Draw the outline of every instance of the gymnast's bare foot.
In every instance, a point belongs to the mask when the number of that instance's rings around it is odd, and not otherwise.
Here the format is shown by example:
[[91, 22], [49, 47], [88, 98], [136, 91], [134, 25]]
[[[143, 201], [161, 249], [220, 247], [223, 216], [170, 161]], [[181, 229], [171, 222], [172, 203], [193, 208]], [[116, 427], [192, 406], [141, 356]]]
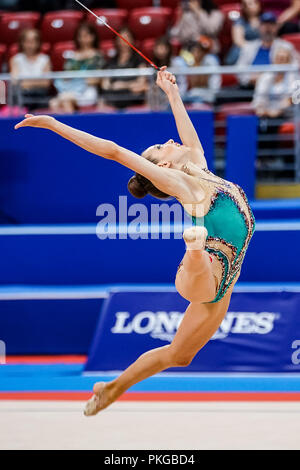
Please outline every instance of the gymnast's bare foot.
[[110, 400], [108, 392], [106, 386], [106, 382], [97, 382], [93, 388], [94, 394], [90, 400], [86, 404], [84, 412], [84, 416], [95, 416], [99, 412], [104, 409], [111, 404], [113, 400]]

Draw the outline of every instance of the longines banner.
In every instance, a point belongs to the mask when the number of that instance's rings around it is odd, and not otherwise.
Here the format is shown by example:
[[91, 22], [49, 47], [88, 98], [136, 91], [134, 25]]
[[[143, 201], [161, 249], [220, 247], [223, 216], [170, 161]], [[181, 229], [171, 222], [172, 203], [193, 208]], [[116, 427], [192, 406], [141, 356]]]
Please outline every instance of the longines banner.
[[[300, 372], [300, 292], [235, 292], [232, 297], [229, 311], [215, 335], [197, 355], [189, 366], [184, 368], [172, 368], [167, 371], [194, 372]], [[106, 301], [102, 310], [85, 371], [117, 371], [124, 370], [141, 354], [150, 349], [159, 347], [171, 342], [183, 317], [188, 302], [181, 298], [175, 291], [163, 292], [146, 292], [113, 292]]]

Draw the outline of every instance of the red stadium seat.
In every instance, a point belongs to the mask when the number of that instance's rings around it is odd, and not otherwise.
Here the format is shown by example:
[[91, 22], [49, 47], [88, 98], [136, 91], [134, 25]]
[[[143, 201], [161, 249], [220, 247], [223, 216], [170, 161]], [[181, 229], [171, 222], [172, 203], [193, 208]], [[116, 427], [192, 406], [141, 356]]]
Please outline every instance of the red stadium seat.
[[154, 47], [155, 43], [155, 39], [151, 38], [149, 39], [145, 39], [145, 40], [141, 42], [140, 47], [141, 51], [148, 57], [152, 60], [153, 58]]
[[227, 87], [237, 85], [238, 81], [236, 75], [230, 74], [226, 74], [222, 75], [222, 87]]
[[52, 12], [48, 13], [44, 16], [42, 24], [42, 32], [43, 40], [47, 42], [53, 43], [73, 40], [76, 30], [84, 17], [84, 12], [63, 10], [64, 11], [60, 11]]
[[255, 114], [251, 103], [247, 102], [242, 102], [238, 103], [228, 103], [220, 106], [218, 110], [215, 114], [215, 121], [218, 125], [216, 127], [215, 133], [217, 137], [226, 136], [226, 120], [228, 116], [233, 115], [251, 115]]
[[221, 57], [224, 57], [230, 48], [232, 44], [232, 37], [231, 30], [233, 22], [240, 17], [241, 5], [238, 3], [230, 3], [232, 4], [222, 5], [221, 10], [223, 13], [225, 18], [222, 30], [219, 36], [219, 40], [221, 45]]
[[130, 9], [146, 7], [150, 7], [153, 5], [153, 1], [151, 0], [117, 0], [117, 4], [118, 8], [125, 9], [129, 10]]
[[41, 14], [34, 12], [20, 12], [18, 13], [5, 13], [1, 16], [0, 29], [0, 42], [9, 45], [17, 41], [20, 33], [23, 29], [28, 28], [36, 28], [40, 20]]
[[160, 0], [160, 5], [161, 7], [165, 7], [172, 8], [172, 9], [176, 8], [180, 5], [181, 1], [182, 0]]
[[111, 40], [104, 40], [106, 41], [101, 41], [100, 45], [100, 49], [104, 56], [108, 59], [109, 59], [115, 56], [116, 52], [115, 43], [115, 41]]
[[179, 6], [177, 9], [176, 7], [173, 11], [171, 22], [171, 26], [175, 25], [179, 20], [181, 18], [182, 10]]
[[279, 13], [286, 9], [290, 6], [290, 0], [262, 0], [261, 3], [263, 11], [268, 11], [277, 12]]
[[280, 38], [283, 39], [293, 44], [295, 48], [299, 53], [300, 51], [300, 33], [293, 33], [295, 34], [290, 34], [284, 35]]
[[[117, 31], [119, 31], [125, 23], [128, 15], [126, 10], [116, 9], [94, 9], [95, 14], [104, 20], [113, 28]], [[90, 22], [94, 23], [97, 27], [98, 32], [101, 40], [106, 40], [115, 38], [115, 34], [110, 30], [100, 21], [96, 19], [93, 15], [89, 15], [87, 19]]]
[[[14, 43], [9, 47], [8, 52], [8, 60], [9, 60], [15, 55], [19, 52], [19, 45], [18, 43]], [[51, 49], [51, 45], [48, 43], [43, 43], [41, 48], [41, 52], [49, 55]]]
[[6, 51], [6, 46], [4, 44], [0, 44], [0, 73], [2, 70], [2, 68], [5, 61]]
[[64, 67], [64, 64], [65, 60], [73, 56], [73, 52], [75, 49], [75, 43], [72, 41], [67, 41], [65, 42], [60, 42], [54, 45], [52, 50], [51, 57], [52, 64], [54, 72], [55, 71], [62, 71]]
[[182, 46], [181, 42], [177, 39], [176, 38], [172, 38], [170, 41], [172, 46], [173, 54], [175, 56], [179, 55], [180, 51], [182, 47]]
[[170, 23], [171, 16], [172, 14], [172, 10], [165, 8], [140, 8], [131, 11], [129, 18], [129, 26], [135, 37], [137, 39], [141, 40], [149, 38], [155, 38], [161, 36], [165, 34]]
[[221, 8], [223, 6], [227, 4], [231, 4], [232, 2], [232, 0], [216, 0], [216, 5], [217, 5]]
[[279, 129], [279, 133], [283, 135], [286, 134], [293, 134], [295, 131], [295, 123], [293, 122], [286, 122], [282, 124], [281, 125]]
[[283, 137], [282, 138], [279, 142], [279, 146], [282, 148], [288, 149], [290, 148], [294, 148], [295, 142], [294, 144], [295, 127], [295, 123], [293, 122], [288, 122], [288, 121], [282, 124], [281, 124], [278, 130], [278, 134]]
[[8, 12], [4, 10], [0, 10], [0, 21], [1, 23], [2, 16]]
[[232, 22], [240, 18], [241, 6], [241, 4], [239, 3], [229, 3], [231, 4], [222, 5], [220, 9], [226, 18], [230, 20]]
[[[152, 38], [141, 41], [140, 46], [142, 52], [151, 59], [153, 59], [154, 48], [156, 39]], [[179, 55], [180, 50], [182, 46], [180, 42], [176, 39], [171, 39], [170, 42], [172, 47], [173, 55], [175, 56]]]

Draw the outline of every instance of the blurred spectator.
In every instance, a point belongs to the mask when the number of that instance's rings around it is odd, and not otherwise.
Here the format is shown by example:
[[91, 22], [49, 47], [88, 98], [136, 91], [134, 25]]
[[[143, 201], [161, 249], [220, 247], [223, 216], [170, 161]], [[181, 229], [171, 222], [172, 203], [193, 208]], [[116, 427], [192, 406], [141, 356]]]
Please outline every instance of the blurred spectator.
[[31, 110], [36, 109], [34, 108], [47, 106], [48, 102], [49, 90], [50, 83], [49, 80], [41, 79], [44, 73], [50, 72], [51, 68], [49, 57], [41, 52], [41, 39], [39, 31], [34, 29], [26, 29], [21, 32], [19, 40], [19, 53], [12, 57], [10, 61], [10, 68], [11, 74], [14, 78], [18, 78], [21, 75], [25, 77], [33, 77], [35, 80], [23, 80], [20, 85], [20, 88], [17, 87], [15, 96], [17, 96], [17, 90], [19, 90], [22, 103], [18, 103], [26, 106]]
[[241, 15], [239, 19], [235, 21], [232, 27], [232, 35], [233, 45], [230, 50], [227, 56], [225, 61], [227, 65], [232, 65], [236, 63], [239, 57], [240, 53], [240, 49], [245, 45], [246, 41], [252, 41], [259, 38], [259, 27], [260, 21], [259, 17], [261, 12], [261, 5], [259, 0], [242, 0], [241, 5]]
[[[241, 66], [258, 65], [269, 65], [276, 49], [281, 45], [290, 47], [292, 55], [296, 56], [294, 47], [289, 43], [280, 39], [276, 38], [277, 30], [276, 16], [270, 12], [266, 12], [261, 15], [261, 23], [259, 28], [260, 34], [260, 39], [246, 42], [244, 46], [242, 47], [237, 65]], [[257, 74], [241, 74], [239, 80], [242, 87], [249, 88], [253, 88], [259, 75]]]
[[[147, 79], [144, 77], [130, 78], [132, 77], [123, 77], [121, 78], [108, 78], [103, 80], [102, 88], [104, 93], [104, 99], [107, 104], [119, 108], [123, 108], [144, 103], [146, 91], [148, 91], [148, 86]], [[107, 65], [107, 69], [124, 69], [131, 68], [146, 67], [146, 63], [140, 59], [140, 56], [128, 45], [118, 37], [116, 39], [116, 56], [109, 61]], [[127, 28], [123, 28], [120, 32], [128, 41], [134, 44], [134, 39], [131, 31]]]
[[[153, 60], [156, 65], [160, 68], [164, 66], [170, 67], [183, 68], [187, 67], [187, 65], [183, 58], [179, 56], [173, 56], [172, 50], [172, 46], [169, 40], [165, 37], [161, 38], [158, 38], [155, 43], [153, 54]], [[187, 85], [188, 85], [186, 76], [182, 75], [177, 77], [177, 84], [182, 95], [186, 93], [187, 89]]]
[[[284, 168], [285, 164], [288, 161], [276, 153], [280, 144], [273, 136], [277, 134], [281, 123], [280, 118], [291, 118], [292, 94], [294, 90], [295, 81], [297, 80], [297, 74], [292, 72], [286, 72], [284, 73], [265, 73], [261, 75], [257, 81], [255, 89], [254, 98], [252, 104], [256, 113], [260, 117], [259, 126], [259, 134], [266, 138], [259, 140], [259, 150], [268, 150], [269, 157], [258, 160], [258, 167], [264, 169], [268, 168], [273, 169]], [[290, 64], [294, 62], [294, 58], [290, 47], [286, 45], [281, 45], [275, 50], [273, 63], [279, 65]], [[271, 171], [270, 176], [274, 178], [279, 177], [275, 170], [274, 175]]]
[[[185, 97], [185, 102], [200, 102], [211, 103], [215, 101], [215, 97], [221, 86], [221, 76], [217, 74], [212, 74], [210, 75], [193, 75], [189, 77], [190, 88]], [[219, 66], [219, 60], [217, 56], [211, 53], [213, 45], [211, 39], [205, 36], [201, 36], [193, 46], [191, 50], [194, 60], [193, 67], [208, 66]]]
[[[263, 73], [257, 81], [254, 94], [253, 105], [258, 116], [272, 118], [277, 118], [286, 114], [292, 103], [291, 97], [293, 92], [293, 87], [297, 78], [296, 72], [283, 72], [281, 73]], [[281, 45], [275, 50], [273, 63], [278, 65], [291, 64], [295, 61], [292, 54], [291, 48], [285, 45]]]
[[[173, 56], [172, 51], [172, 46], [170, 42], [166, 37], [162, 37], [157, 39], [154, 46], [153, 55], [153, 60], [156, 65], [160, 68], [163, 66], [181, 68], [186, 68], [188, 67], [185, 61], [182, 57], [177, 56]], [[167, 109], [169, 106], [169, 102], [166, 94], [162, 92], [162, 90], [153, 83], [149, 90], [149, 100], [152, 109]], [[183, 75], [177, 75], [177, 84], [181, 95], [184, 96], [186, 93], [188, 86], [187, 78]]]
[[213, 2], [212, 0], [183, 0], [182, 5], [181, 14], [175, 26], [171, 30], [170, 35], [176, 38], [185, 46], [191, 41], [197, 41], [200, 35], [206, 35], [210, 37], [214, 40], [214, 52], [218, 51], [217, 37], [221, 30], [224, 20], [224, 15]]
[[281, 35], [286, 34], [295, 33], [299, 32], [299, 24], [300, 4], [300, 0], [289, 0], [285, 1], [281, 0], [281, 8], [287, 2], [286, 8], [282, 12], [277, 19], [277, 21], [279, 28], [278, 34]]
[[[51, 109], [56, 112], [73, 112], [80, 107], [85, 106], [92, 106], [98, 103], [98, 93], [99, 79], [91, 79], [75, 78], [70, 80], [59, 79], [55, 81], [55, 86], [58, 92], [58, 96], [52, 99], [50, 103]], [[98, 48], [99, 44], [98, 34], [94, 25], [87, 23], [82, 23], [77, 30], [74, 38], [76, 49], [72, 58], [67, 59], [64, 65], [64, 71], [71, 71], [97, 70], [103, 68], [105, 64], [104, 58]]]

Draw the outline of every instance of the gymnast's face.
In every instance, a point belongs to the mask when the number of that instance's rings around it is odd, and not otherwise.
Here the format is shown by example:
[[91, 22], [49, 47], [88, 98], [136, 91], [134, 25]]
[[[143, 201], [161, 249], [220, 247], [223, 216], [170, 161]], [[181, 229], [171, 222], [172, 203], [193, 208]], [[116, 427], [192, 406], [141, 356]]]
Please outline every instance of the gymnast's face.
[[172, 139], [163, 144], [158, 144], [150, 147], [142, 154], [145, 158], [149, 157], [155, 161], [156, 161], [158, 166], [171, 167], [176, 167], [186, 161], [186, 157], [189, 151], [189, 149], [185, 146], [175, 142]]

